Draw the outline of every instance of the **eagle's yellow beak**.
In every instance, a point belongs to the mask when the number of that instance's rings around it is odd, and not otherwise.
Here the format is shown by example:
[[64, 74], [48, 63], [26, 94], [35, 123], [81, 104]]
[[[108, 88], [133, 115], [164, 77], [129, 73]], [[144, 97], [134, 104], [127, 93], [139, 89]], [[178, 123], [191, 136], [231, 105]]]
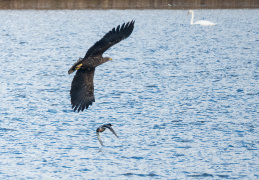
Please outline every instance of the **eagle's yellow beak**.
[[109, 58], [110, 62], [112, 59], [113, 58]]

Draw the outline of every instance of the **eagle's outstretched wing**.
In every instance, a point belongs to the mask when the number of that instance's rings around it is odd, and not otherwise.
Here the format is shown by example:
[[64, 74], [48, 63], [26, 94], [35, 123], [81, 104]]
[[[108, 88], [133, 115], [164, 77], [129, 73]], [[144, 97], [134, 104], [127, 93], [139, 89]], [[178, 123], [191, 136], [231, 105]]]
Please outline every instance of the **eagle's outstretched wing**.
[[114, 27], [112, 30], [105, 34], [103, 38], [95, 43], [87, 52], [84, 58], [85, 59], [92, 56], [92, 57], [97, 56], [102, 56], [103, 53], [112, 46], [120, 42], [120, 41], [129, 37], [133, 30], [135, 21], [132, 20], [132, 21], [125, 24], [124, 22], [120, 27], [120, 25], [115, 29]]
[[89, 105], [93, 105], [91, 104], [95, 101], [94, 94], [94, 86], [93, 81], [95, 68], [91, 68], [93, 69], [79, 69], [73, 79], [71, 87], [71, 92], [70, 90], [72, 108], [73, 108], [75, 112], [77, 110], [78, 112], [88, 108]]

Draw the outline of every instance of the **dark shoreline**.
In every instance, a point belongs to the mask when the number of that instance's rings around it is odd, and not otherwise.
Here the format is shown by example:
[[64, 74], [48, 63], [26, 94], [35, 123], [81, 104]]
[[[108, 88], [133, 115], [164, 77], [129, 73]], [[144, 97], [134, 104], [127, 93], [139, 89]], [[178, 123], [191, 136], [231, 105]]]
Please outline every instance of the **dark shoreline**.
[[46, 10], [69, 9], [73, 10], [78, 9], [94, 9], [98, 10], [98, 9], [102, 10], [109, 9], [232, 9], [259, 8], [259, 0], [0, 0], [0, 9], [4, 10], [5, 9], [18, 9], [22, 10], [25, 9]]

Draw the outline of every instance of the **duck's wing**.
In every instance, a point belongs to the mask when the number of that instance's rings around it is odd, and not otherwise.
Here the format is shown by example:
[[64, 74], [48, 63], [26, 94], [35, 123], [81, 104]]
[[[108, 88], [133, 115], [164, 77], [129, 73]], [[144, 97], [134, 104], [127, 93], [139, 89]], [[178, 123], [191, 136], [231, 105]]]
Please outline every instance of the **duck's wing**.
[[101, 145], [103, 146], [103, 143], [100, 136], [99, 132], [96, 132], [98, 139]]
[[132, 20], [132, 21], [125, 24], [125, 23], [120, 26], [119, 24], [116, 29], [114, 28], [104, 35], [103, 38], [96, 42], [87, 52], [84, 58], [85, 59], [91, 56], [93, 57], [96, 56], [102, 56], [103, 53], [112, 46], [120, 42], [120, 41], [129, 37], [133, 30], [135, 21]]
[[75, 111], [83, 111], [83, 110], [88, 108], [89, 105], [92, 105], [93, 102], [95, 102], [94, 93], [94, 86], [93, 81], [95, 68], [91, 68], [93, 69], [79, 69], [73, 79], [70, 92], [72, 109]]
[[119, 137], [117, 135], [111, 126], [106, 126], [117, 138]]

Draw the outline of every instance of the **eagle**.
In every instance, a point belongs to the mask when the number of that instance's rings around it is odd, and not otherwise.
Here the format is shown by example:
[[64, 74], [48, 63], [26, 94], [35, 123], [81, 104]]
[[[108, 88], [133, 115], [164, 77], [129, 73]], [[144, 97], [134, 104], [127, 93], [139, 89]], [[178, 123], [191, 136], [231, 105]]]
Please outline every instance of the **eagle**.
[[133, 31], [135, 21], [133, 20], [127, 23], [123, 23], [121, 26], [119, 25], [108, 32], [87, 51], [84, 58], [79, 58], [79, 60], [69, 69], [68, 74], [70, 74], [77, 71], [73, 79], [71, 84], [71, 88], [70, 92], [72, 109], [79, 112], [83, 111], [89, 107], [95, 101], [94, 92], [94, 83], [93, 83], [95, 68], [100, 65], [108, 61], [113, 60], [109, 57], [103, 57], [103, 53], [107, 50], [112, 46], [116, 44], [130, 36]]

